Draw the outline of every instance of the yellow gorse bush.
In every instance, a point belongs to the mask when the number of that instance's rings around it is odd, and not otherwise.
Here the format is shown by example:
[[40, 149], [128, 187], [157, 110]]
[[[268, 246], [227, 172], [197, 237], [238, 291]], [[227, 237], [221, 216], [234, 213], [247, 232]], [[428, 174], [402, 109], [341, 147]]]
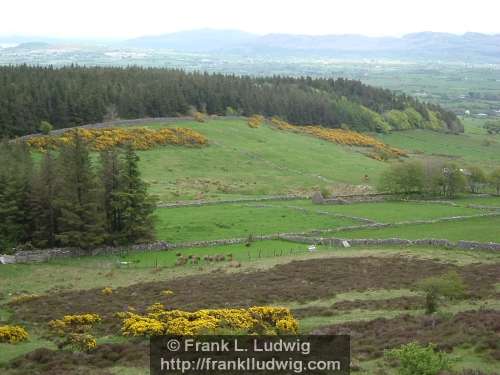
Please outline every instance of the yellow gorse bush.
[[101, 290], [101, 292], [102, 294], [107, 295], [111, 295], [113, 293], [113, 289], [110, 287], [106, 287]]
[[87, 313], [89, 314], [73, 315], [66, 315], [61, 319], [51, 320], [48, 324], [50, 329], [55, 333], [59, 335], [63, 335], [69, 332], [77, 330], [81, 331], [86, 329], [101, 321], [101, 317], [97, 314]]
[[87, 313], [89, 314], [71, 315], [67, 315], [60, 319], [53, 320], [48, 323], [50, 331], [55, 340], [60, 342], [59, 346], [71, 346], [74, 350], [85, 351], [91, 351], [97, 347], [97, 343], [94, 337], [89, 332], [95, 324], [101, 322], [101, 317], [97, 314]]
[[60, 135], [45, 135], [31, 138], [25, 141], [30, 147], [39, 150], [55, 149], [63, 145], [72, 143], [76, 134], [77, 134], [87, 142], [93, 150], [100, 151], [127, 144], [131, 144], [134, 149], [141, 150], [146, 150], [165, 145], [199, 146], [207, 144], [207, 139], [201, 134], [191, 129], [185, 128], [165, 128], [156, 130], [147, 128], [109, 128], [91, 129], [80, 128], [67, 131]]
[[94, 350], [97, 346], [97, 341], [92, 335], [88, 334], [82, 334], [77, 333], [69, 335], [68, 344], [75, 350], [88, 352]]
[[393, 157], [408, 156], [404, 151], [389, 146], [375, 138], [364, 134], [349, 130], [343, 129], [338, 129], [324, 128], [320, 126], [311, 125], [307, 126], [295, 126], [277, 118], [272, 118], [271, 123], [281, 130], [291, 131], [297, 133], [304, 133], [331, 142], [344, 145], [364, 147], [369, 147], [374, 149], [374, 152], [369, 156], [382, 161], [382, 154]]
[[249, 127], [253, 128], [257, 128], [261, 126], [262, 125], [264, 121], [264, 117], [261, 115], [252, 115], [254, 116], [249, 117], [247, 122]]
[[129, 312], [120, 313], [119, 317], [123, 318], [122, 333], [127, 336], [159, 336], [168, 334], [179, 335], [190, 335], [215, 333], [219, 330], [229, 330], [248, 333], [283, 334], [293, 334], [298, 332], [298, 323], [291, 313], [289, 309], [276, 307], [254, 307], [247, 309], [204, 309], [193, 312], [178, 310], [163, 310], [161, 304], [153, 304], [146, 315], [141, 315]]
[[27, 332], [23, 327], [19, 326], [11, 326], [7, 325], [5, 326], [0, 326], [0, 343], [16, 344], [23, 341], [27, 340], [29, 336]]
[[165, 290], [161, 292], [162, 295], [168, 297], [174, 295], [174, 292], [171, 290]]

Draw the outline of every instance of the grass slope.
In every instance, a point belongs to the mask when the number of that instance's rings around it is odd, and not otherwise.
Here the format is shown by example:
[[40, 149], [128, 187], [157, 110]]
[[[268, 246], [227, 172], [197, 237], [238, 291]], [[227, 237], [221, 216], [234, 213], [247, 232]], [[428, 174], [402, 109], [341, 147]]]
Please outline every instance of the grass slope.
[[482, 126], [484, 121], [466, 118], [468, 119], [463, 119], [465, 127], [465, 134], [455, 135], [434, 132], [427, 130], [414, 130], [395, 132], [377, 136], [384, 142], [395, 147], [404, 149], [414, 154], [414, 156], [427, 158], [430, 157], [447, 159], [462, 164], [476, 164], [489, 169], [500, 166], [500, 136], [487, 135]]
[[221, 118], [202, 123], [186, 121], [167, 125], [148, 125], [152, 128], [179, 126], [191, 128], [205, 135], [209, 140], [210, 146], [202, 148], [163, 147], [152, 150], [140, 152], [143, 176], [151, 183], [151, 191], [159, 196], [163, 201], [180, 199], [233, 197], [291, 193], [298, 193], [335, 183], [363, 184], [366, 173], [373, 181], [386, 166], [383, 162], [376, 161], [356, 152], [356, 148], [338, 145], [308, 136], [275, 130], [265, 125], [255, 129], [250, 128], [244, 119], [228, 119]]
[[357, 203], [345, 205], [318, 205], [314, 204], [309, 200], [299, 200], [301, 201], [279, 202], [274, 202], [273, 204], [284, 206], [295, 206], [317, 211], [336, 213], [356, 217], [360, 217], [383, 223], [392, 223], [404, 221], [413, 221], [455, 216], [466, 216], [480, 214], [484, 212], [477, 209], [447, 205], [443, 204], [394, 201], [395, 202]]
[[441, 239], [446, 239], [454, 241], [465, 240], [484, 242], [500, 242], [500, 217], [484, 217], [482, 218], [474, 218], [457, 221], [445, 222], [430, 224], [406, 225], [388, 228], [372, 229], [365, 229], [361, 230], [336, 232], [331, 236], [341, 238], [368, 238], [372, 239], [385, 238], [422, 239], [428, 238]]

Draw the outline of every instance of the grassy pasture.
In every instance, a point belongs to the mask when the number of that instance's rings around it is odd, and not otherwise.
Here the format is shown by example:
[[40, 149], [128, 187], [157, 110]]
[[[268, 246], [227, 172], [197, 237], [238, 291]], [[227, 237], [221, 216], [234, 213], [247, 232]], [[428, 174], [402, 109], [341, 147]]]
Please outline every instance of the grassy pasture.
[[454, 201], [454, 203], [464, 206], [464, 205], [468, 205], [489, 206], [495, 208], [500, 208], [500, 197], [495, 196], [483, 197], [475, 197], [471, 196], [469, 197], [465, 197]]
[[213, 198], [297, 193], [336, 183], [363, 184], [365, 174], [375, 179], [385, 167], [385, 163], [376, 161], [365, 156], [354, 147], [342, 146], [309, 136], [280, 131], [264, 125], [256, 129], [249, 128], [245, 119], [220, 118], [203, 123], [191, 122], [183, 122], [161, 125], [156, 124], [144, 125], [153, 128], [178, 126], [191, 128], [205, 135], [209, 141], [209, 146], [203, 148], [165, 147], [139, 152], [143, 177], [151, 183], [151, 191], [165, 201], [198, 198]]
[[[224, 204], [195, 207], [163, 208], [157, 211], [157, 224], [156, 231], [159, 239], [175, 242], [240, 237], [245, 237], [251, 234], [256, 235], [264, 234], [309, 231], [315, 229], [330, 229], [338, 227], [363, 224], [358, 218], [363, 218], [378, 222], [387, 223], [432, 219], [454, 216], [467, 216], [479, 214], [485, 211], [466, 207], [431, 203], [397, 202], [360, 203], [345, 205], [316, 205], [308, 200], [294, 200], [292, 201], [273, 201], [239, 204]], [[353, 219], [335, 216], [339, 214], [355, 218]]]
[[500, 166], [500, 136], [486, 134], [482, 128], [483, 120], [465, 118], [463, 120], [465, 128], [465, 134], [453, 135], [418, 129], [406, 131], [394, 132], [378, 136], [384, 142], [395, 147], [401, 148], [406, 150], [413, 154], [413, 157], [422, 158], [435, 158], [446, 159], [462, 165], [467, 164], [479, 165], [487, 169], [494, 168]]
[[[338, 145], [306, 135], [280, 131], [266, 125], [253, 129], [248, 126], [245, 119], [233, 118], [216, 118], [203, 123], [182, 121], [172, 124], [143, 124], [147, 127], [154, 128], [179, 126], [192, 128], [209, 138], [209, 147], [193, 148], [168, 146], [140, 152], [142, 173], [151, 186], [151, 191], [163, 201], [169, 201], [193, 199], [221, 199], [231, 197], [257, 196], [292, 193], [305, 193], [322, 187], [341, 188], [343, 184], [358, 185], [375, 185], [381, 172], [386, 169], [388, 164], [368, 158], [358, 148]], [[482, 127], [484, 120], [464, 118], [466, 133], [458, 135], [443, 134], [425, 130], [410, 130], [377, 135], [383, 142], [410, 152], [410, 159], [436, 159], [454, 161], [461, 165], [478, 165], [484, 167], [487, 171], [500, 165], [500, 136], [487, 135]], [[368, 175], [368, 182], [363, 176]]]
[[341, 238], [370, 238], [374, 239], [381, 238], [426, 239], [424, 238], [445, 239], [454, 241], [465, 240], [484, 242], [500, 242], [500, 217], [483, 217], [481, 218], [473, 218], [456, 221], [442, 222], [430, 224], [425, 224], [403, 225], [395, 227], [386, 228], [366, 229], [336, 232], [330, 236]]
[[449, 205], [423, 202], [416, 202], [390, 201], [370, 203], [356, 203], [345, 205], [320, 205], [314, 204], [309, 200], [299, 200], [301, 201], [281, 202], [277, 202], [276, 205], [281, 206], [295, 206], [309, 209], [315, 211], [319, 211], [335, 213], [356, 217], [360, 217], [383, 223], [393, 223], [403, 221], [413, 221], [455, 216], [468, 216], [482, 213], [483, 211], [476, 209], [464, 207], [458, 207]]
[[157, 211], [158, 222], [156, 228], [157, 238], [174, 242], [242, 237], [252, 235], [305, 231], [317, 228], [331, 228], [349, 225], [354, 225], [357, 221], [330, 215], [324, 215], [311, 211], [300, 211], [284, 207], [255, 206], [243, 204], [223, 204], [198, 207], [162, 208]]

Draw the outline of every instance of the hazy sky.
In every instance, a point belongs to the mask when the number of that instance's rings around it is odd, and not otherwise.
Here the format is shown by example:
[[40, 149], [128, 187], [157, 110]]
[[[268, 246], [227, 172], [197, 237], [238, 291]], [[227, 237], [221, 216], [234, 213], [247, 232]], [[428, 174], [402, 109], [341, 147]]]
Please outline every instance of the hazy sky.
[[500, 33], [500, 0], [453, 1], [445, 0], [237, 0], [54, 0], [0, 0], [0, 35], [14, 34], [93, 38], [99, 37], [116, 38], [155, 34], [198, 28], [238, 29], [263, 34], [272, 32], [306, 34], [334, 34], [355, 33], [371, 35], [401, 35], [405, 33], [419, 31], [437, 31], [459, 33], [470, 31], [489, 33]]

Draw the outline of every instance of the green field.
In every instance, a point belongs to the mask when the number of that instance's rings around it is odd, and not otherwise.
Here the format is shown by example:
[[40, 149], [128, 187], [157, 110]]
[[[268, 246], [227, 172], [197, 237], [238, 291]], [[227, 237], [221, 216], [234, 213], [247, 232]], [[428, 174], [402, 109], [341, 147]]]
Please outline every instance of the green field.
[[445, 204], [396, 201], [392, 202], [388, 201], [372, 203], [354, 203], [345, 205], [329, 204], [320, 205], [314, 204], [309, 200], [299, 200], [301, 201], [279, 202], [273, 202], [273, 205], [280, 206], [295, 206], [308, 209], [314, 212], [328, 212], [363, 218], [382, 223], [393, 223], [407, 221], [427, 220], [446, 217], [459, 216], [468, 216], [482, 213], [483, 211], [476, 209], [460, 206], [453, 206]]
[[[231, 118], [216, 118], [203, 123], [180, 121], [174, 124], [144, 124], [152, 128], [179, 126], [191, 128], [205, 135], [209, 141], [209, 146], [201, 148], [192, 148], [168, 146], [140, 152], [142, 174], [150, 184], [152, 193], [158, 195], [161, 201], [171, 201], [195, 199], [219, 199], [250, 196], [260, 196], [280, 194], [306, 194], [323, 187], [339, 193], [349, 193], [357, 191], [346, 185], [376, 185], [380, 173], [388, 167], [388, 163], [376, 161], [365, 156], [358, 148], [339, 145], [305, 135], [279, 131], [265, 125], [255, 129], [248, 127], [245, 119]], [[482, 128], [483, 121], [465, 118], [466, 134], [454, 135], [438, 133], [426, 130], [415, 130], [395, 132], [378, 136], [382, 141], [409, 152], [412, 159], [437, 159], [457, 162], [460, 166], [477, 165], [484, 167], [487, 171], [500, 165], [500, 136], [487, 135]]]
[[497, 208], [499, 208], [500, 206], [500, 197], [464, 197], [453, 202], [457, 203], [455, 204], [466, 205], [488, 206], [490, 207]]
[[478, 165], [488, 169], [495, 168], [500, 165], [500, 135], [487, 135], [482, 128], [483, 121], [468, 118], [464, 118], [465, 134], [455, 135], [434, 132], [427, 130], [412, 130], [379, 135], [379, 138], [384, 142], [396, 147], [404, 149], [411, 153], [413, 158], [434, 158], [452, 161], [462, 166], [469, 165]]
[[[309, 192], [320, 187], [343, 183], [358, 185], [363, 184], [365, 173], [374, 180], [385, 167], [385, 163], [376, 161], [365, 156], [354, 148], [342, 146], [308, 136], [279, 131], [267, 126], [253, 129], [247, 125], [246, 120], [236, 119], [215, 119], [205, 123], [181, 122], [174, 125], [195, 129], [205, 135], [209, 141], [209, 146], [201, 148], [166, 147], [140, 152], [142, 173], [144, 177], [151, 185], [151, 191], [165, 201], [199, 198], [217, 198]], [[151, 125], [151, 127], [160, 127], [163, 125]]]
[[488, 242], [500, 242], [500, 217], [484, 217], [480, 218], [473, 218], [456, 221], [442, 222], [430, 224], [424, 224], [404, 225], [387, 228], [367, 229], [348, 231], [335, 232], [332, 236], [340, 238], [368, 238], [372, 239], [385, 238], [420, 239], [447, 239], [453, 241], [467, 240], [471, 241]]
[[284, 207], [256, 207], [234, 204], [223, 204], [219, 205], [197, 207], [165, 208], [157, 210], [158, 223], [156, 229], [158, 239], [175, 242], [245, 237], [252, 235], [258, 235], [291, 232], [300, 232], [319, 228], [324, 229], [345, 226], [354, 225], [357, 221], [311, 212], [298, 211]]

